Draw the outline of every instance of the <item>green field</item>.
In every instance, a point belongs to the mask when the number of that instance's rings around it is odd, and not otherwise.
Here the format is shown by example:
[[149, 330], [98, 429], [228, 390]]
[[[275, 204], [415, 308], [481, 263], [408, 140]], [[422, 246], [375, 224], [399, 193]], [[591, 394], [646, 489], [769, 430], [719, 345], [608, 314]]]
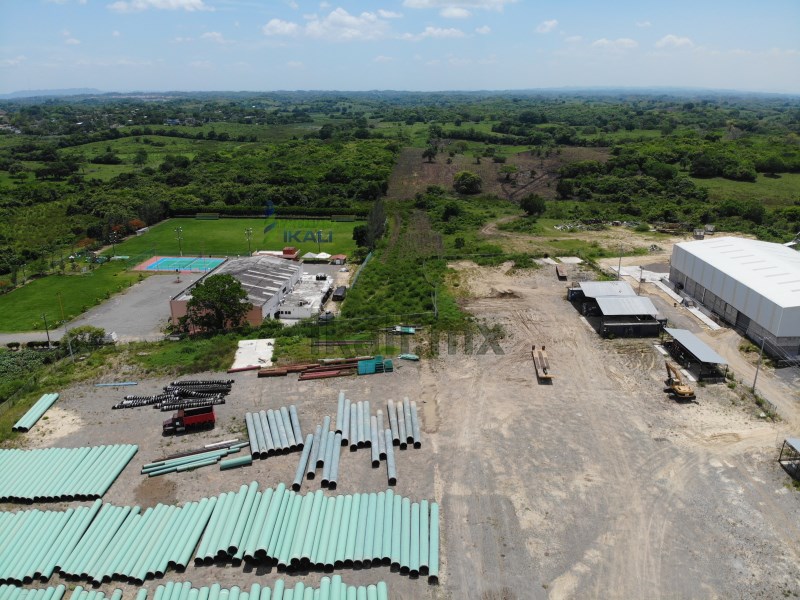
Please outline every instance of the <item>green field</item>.
[[[200, 220], [192, 218], [175, 218], [160, 223], [141, 236], [132, 237], [116, 246], [116, 255], [138, 256], [143, 255], [180, 256], [181, 249], [184, 256], [231, 256], [248, 255], [247, 229], [252, 228], [252, 238], [250, 245], [251, 250], [280, 250], [285, 246], [295, 246], [301, 250], [301, 255], [307, 252], [326, 252], [330, 254], [352, 254], [356, 247], [352, 237], [352, 230], [359, 222], [335, 222], [328, 220], [277, 220], [276, 226], [266, 235], [262, 234], [266, 219], [243, 218], [210, 220]], [[322, 242], [304, 240], [306, 236], [315, 237], [317, 231], [322, 231]], [[175, 230], [178, 226], [182, 228], [182, 241], [180, 250]], [[294, 236], [284, 243], [284, 237], [299, 231], [300, 244]], [[332, 241], [328, 243], [329, 233], [332, 233]]]
[[741, 182], [720, 178], [713, 178], [707, 179], [691, 178], [697, 185], [708, 189], [711, 201], [719, 201], [728, 199], [739, 200], [760, 200], [767, 206], [773, 207], [790, 205], [796, 201], [800, 201], [800, 174], [792, 173], [785, 173], [775, 177], [768, 177], [759, 173], [756, 182]]
[[[55, 327], [62, 317], [59, 293], [63, 304], [63, 315], [69, 321], [105, 299], [112, 294], [124, 289], [136, 281], [141, 274], [126, 271], [124, 263], [114, 262], [100, 266], [84, 274], [66, 275], [53, 275], [33, 281], [7, 294], [0, 296], [0, 331], [9, 332], [40, 330], [44, 333], [44, 325], [42, 314], [46, 315], [49, 327]], [[79, 265], [86, 266], [84, 262]]]

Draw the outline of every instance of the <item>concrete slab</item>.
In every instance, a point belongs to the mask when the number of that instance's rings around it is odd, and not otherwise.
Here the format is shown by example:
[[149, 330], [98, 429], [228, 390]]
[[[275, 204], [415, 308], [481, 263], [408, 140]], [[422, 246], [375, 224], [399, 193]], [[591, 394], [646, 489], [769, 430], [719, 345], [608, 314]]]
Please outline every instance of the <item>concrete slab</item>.
[[248, 367], [269, 367], [273, 365], [271, 360], [273, 353], [275, 340], [272, 338], [265, 339], [243, 340], [238, 342], [238, 347], [235, 356], [234, 362], [231, 367], [233, 369], [240, 369]]
[[568, 264], [582, 264], [584, 261], [578, 257], [572, 256], [566, 256], [562, 257], [556, 257], [561, 263]]

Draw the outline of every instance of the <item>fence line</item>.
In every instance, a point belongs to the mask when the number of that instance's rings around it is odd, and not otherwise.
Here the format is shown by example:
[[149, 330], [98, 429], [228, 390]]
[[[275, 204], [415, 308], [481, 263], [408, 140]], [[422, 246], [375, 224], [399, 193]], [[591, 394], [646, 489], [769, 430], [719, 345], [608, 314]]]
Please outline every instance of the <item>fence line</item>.
[[360, 266], [356, 272], [350, 285], [351, 289], [355, 286], [362, 271], [372, 257], [374, 252], [369, 252]]

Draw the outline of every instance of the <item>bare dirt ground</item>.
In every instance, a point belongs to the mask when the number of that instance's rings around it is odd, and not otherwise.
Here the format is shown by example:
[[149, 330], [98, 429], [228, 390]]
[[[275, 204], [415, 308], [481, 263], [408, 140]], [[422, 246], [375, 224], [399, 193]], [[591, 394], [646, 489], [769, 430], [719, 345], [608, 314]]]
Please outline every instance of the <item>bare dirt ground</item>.
[[[404, 148], [390, 177], [387, 197], [393, 199], [412, 199], [417, 192], [424, 192], [429, 185], [438, 185], [451, 190], [454, 174], [466, 170], [479, 174], [483, 181], [483, 192], [513, 201], [533, 192], [548, 198], [555, 198], [555, 187], [560, 167], [571, 162], [587, 160], [607, 161], [608, 153], [607, 149], [589, 148], [563, 148], [561, 154], [553, 154], [546, 158], [537, 157], [529, 152], [524, 152], [510, 156], [505, 164], [496, 163], [490, 158], [481, 158], [479, 165], [473, 155], [457, 154], [447, 163], [448, 156], [446, 150], [438, 155], [434, 162], [428, 162], [422, 158], [422, 148]], [[504, 164], [516, 166], [519, 171], [507, 178], [500, 171]]]
[[[159, 424], [166, 415], [150, 408], [114, 411], [109, 408], [124, 393], [154, 393], [168, 380], [143, 381], [136, 387], [116, 390], [85, 384], [64, 391], [55, 409], [26, 436], [32, 446], [138, 442], [140, 451], [103, 499], [118, 504], [180, 502], [232, 490], [255, 479], [266, 487], [292, 481], [299, 454], [271, 457], [248, 468], [223, 472], [213, 468], [149, 479], [138, 474], [141, 465], [169, 453], [244, 434], [243, 415], [249, 410], [296, 404], [306, 433], [335, 411], [337, 391], [344, 388], [352, 400], [371, 400], [372, 406], [408, 395], [421, 403], [424, 448], [398, 452], [398, 492], [416, 499], [435, 499], [442, 504], [442, 577], [438, 587], [380, 568], [342, 571], [343, 580], [357, 584], [386, 580], [392, 598], [523, 600], [535, 598], [776, 598], [800, 594], [800, 492], [789, 489], [788, 477], [776, 463], [776, 444], [790, 429], [786, 422], [767, 423], [733, 402], [736, 394], [724, 386], [699, 387], [697, 404], [676, 404], [663, 393], [663, 359], [650, 340], [601, 340], [564, 298], [565, 288], [550, 269], [509, 274], [507, 265], [488, 269], [461, 262], [454, 265], [464, 304], [478, 317], [503, 326], [508, 336], [499, 342], [503, 355], [454, 352], [414, 364], [398, 361], [396, 373], [316, 382], [298, 382], [295, 378], [257, 379], [253, 373], [238, 373], [230, 401], [220, 408], [216, 431], [162, 439]], [[254, 582], [269, 583], [283, 576], [271, 568], [219, 564], [167, 573], [166, 580], [246, 586]], [[371, 468], [365, 451], [344, 452], [338, 494], [386, 490], [385, 470]], [[530, 357], [530, 343], [546, 344], [556, 378], [552, 385], [537, 385]], [[301, 579], [316, 584], [323, 574], [312, 571]], [[304, 484], [304, 490], [318, 490], [318, 479]], [[198, 378], [221, 377], [216, 372]]]

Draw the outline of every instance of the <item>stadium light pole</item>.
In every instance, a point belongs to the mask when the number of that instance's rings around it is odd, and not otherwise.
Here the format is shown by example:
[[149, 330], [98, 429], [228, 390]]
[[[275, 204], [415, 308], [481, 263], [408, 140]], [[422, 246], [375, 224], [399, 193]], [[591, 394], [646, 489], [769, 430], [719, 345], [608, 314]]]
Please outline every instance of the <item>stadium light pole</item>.
[[42, 316], [44, 323], [46, 331], [47, 340], [48, 346], [49, 350], [51, 346], [51, 342], [49, 333], [49, 329], [45, 313], [42, 313]]
[[182, 232], [182, 228], [183, 227], [179, 226], [174, 229], [176, 236], [176, 240], [178, 241], [179, 249], [179, 254], [181, 257], [183, 256], [182, 251], [182, 239], [183, 241]]
[[321, 243], [322, 231], [320, 230], [319, 229], [317, 233], [318, 249], [318, 253], [322, 252], [321, 251]]
[[253, 228], [250, 227], [246, 228], [245, 233], [248, 243], [248, 255], [250, 256], [252, 255], [251, 244], [252, 237], [253, 233]]

